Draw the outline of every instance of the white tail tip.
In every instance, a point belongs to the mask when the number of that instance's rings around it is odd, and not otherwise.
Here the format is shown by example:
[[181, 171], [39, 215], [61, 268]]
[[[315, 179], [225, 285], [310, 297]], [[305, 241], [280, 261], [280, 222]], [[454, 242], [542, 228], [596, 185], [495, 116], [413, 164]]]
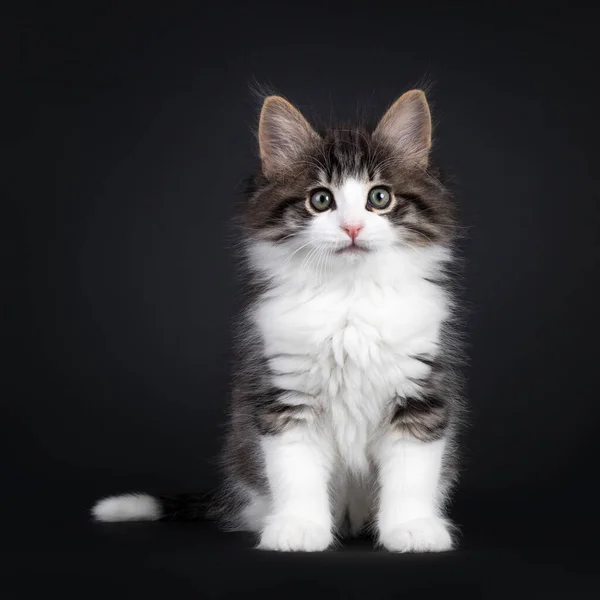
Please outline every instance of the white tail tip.
[[92, 514], [95, 520], [105, 522], [134, 521], [150, 521], [159, 519], [161, 516], [161, 510], [160, 505], [156, 499], [146, 494], [127, 494], [105, 498], [97, 502], [92, 509]]

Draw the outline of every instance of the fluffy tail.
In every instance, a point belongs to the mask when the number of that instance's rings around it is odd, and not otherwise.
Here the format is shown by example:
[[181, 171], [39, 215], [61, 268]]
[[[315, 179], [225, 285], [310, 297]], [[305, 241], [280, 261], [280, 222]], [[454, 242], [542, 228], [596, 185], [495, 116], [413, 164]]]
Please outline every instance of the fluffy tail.
[[211, 508], [210, 496], [206, 494], [181, 494], [169, 496], [164, 495], [154, 496], [142, 493], [132, 493], [108, 497], [97, 502], [93, 507], [91, 512], [95, 520], [105, 522], [144, 521], [173, 520], [196, 520], [205, 518]]

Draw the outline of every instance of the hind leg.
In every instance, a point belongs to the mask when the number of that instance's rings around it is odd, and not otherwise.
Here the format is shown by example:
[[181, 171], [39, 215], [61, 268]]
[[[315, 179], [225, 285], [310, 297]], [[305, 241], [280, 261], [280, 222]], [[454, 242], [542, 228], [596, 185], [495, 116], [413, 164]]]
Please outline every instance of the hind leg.
[[257, 533], [263, 530], [270, 508], [270, 500], [267, 495], [253, 490], [246, 490], [247, 503], [241, 511], [241, 525], [240, 529]]
[[372, 517], [372, 503], [373, 501], [370, 482], [362, 478], [353, 478], [349, 483], [348, 510], [348, 514], [350, 533], [354, 537], [358, 536], [363, 530]]
[[332, 516], [335, 529], [337, 534], [341, 537], [347, 537], [349, 534], [348, 513], [349, 493], [349, 479], [347, 474], [341, 468], [336, 471], [335, 469], [330, 484], [330, 498], [332, 510]]

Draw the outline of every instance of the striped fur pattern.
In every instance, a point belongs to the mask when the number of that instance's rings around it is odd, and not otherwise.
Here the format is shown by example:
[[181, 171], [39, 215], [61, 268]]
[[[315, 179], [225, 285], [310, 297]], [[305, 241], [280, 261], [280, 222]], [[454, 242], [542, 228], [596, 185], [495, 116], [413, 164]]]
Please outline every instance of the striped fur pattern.
[[[247, 285], [247, 305], [237, 324], [237, 361], [228, 431], [223, 456], [224, 483], [209, 513], [230, 529], [256, 531], [261, 549], [286, 551], [325, 551], [343, 537], [371, 530], [379, 544], [394, 552], [444, 551], [452, 548], [456, 537], [444, 511], [457, 473], [457, 436], [463, 410], [462, 353], [458, 333], [454, 281], [456, 223], [453, 199], [430, 162], [431, 121], [424, 93], [414, 90], [397, 99], [374, 129], [351, 127], [318, 131], [284, 98], [269, 96], [263, 106], [259, 128], [261, 169], [253, 179], [237, 219], [242, 233], [242, 263]], [[186, 519], [199, 514], [194, 500], [164, 497], [160, 518], [172, 518], [173, 508]]]

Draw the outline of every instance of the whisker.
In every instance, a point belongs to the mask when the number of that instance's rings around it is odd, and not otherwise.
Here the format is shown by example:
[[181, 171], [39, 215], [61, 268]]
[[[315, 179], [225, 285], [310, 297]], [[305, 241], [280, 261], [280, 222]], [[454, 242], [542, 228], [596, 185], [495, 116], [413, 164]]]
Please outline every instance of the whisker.
[[403, 225], [404, 228], [412, 233], [419, 235], [430, 242], [431, 244], [435, 244], [435, 242], [430, 238], [421, 232], [411, 228], [411, 227], [407, 225]]
[[328, 246], [323, 246], [322, 258], [321, 259], [319, 266], [319, 283], [321, 286], [321, 276], [323, 276], [323, 280], [325, 280], [326, 274], [326, 263], [329, 250]]
[[319, 245], [311, 250], [303, 260], [300, 266], [300, 270], [302, 270], [310, 264], [310, 260], [314, 254], [318, 251], [319, 247]]
[[290, 261], [293, 256], [298, 252], [313, 242], [314, 241], [310, 240], [307, 243], [301, 246], [289, 255], [286, 260], [284, 264], [284, 267], [286, 267]]

